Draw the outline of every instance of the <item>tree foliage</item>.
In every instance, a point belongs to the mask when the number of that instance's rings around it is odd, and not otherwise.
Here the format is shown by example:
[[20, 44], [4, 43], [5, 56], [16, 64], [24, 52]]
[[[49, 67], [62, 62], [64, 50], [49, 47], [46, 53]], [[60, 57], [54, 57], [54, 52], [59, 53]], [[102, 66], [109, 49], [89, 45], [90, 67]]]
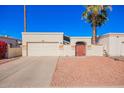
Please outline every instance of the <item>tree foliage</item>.
[[86, 11], [83, 12], [82, 16], [87, 22], [91, 24], [91, 26], [97, 26], [95, 27], [102, 26], [102, 24], [103, 24], [108, 20], [108, 16], [107, 12], [108, 8], [109, 10], [113, 10], [112, 9], [110, 5], [86, 5], [88, 6], [84, 6], [86, 7]]

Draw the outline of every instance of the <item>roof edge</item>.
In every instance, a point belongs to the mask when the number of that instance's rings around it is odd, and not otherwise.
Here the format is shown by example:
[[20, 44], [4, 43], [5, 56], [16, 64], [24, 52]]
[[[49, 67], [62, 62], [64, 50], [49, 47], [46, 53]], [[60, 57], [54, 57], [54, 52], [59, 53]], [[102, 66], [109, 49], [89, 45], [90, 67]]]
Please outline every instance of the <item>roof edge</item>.
[[73, 36], [69, 38], [76, 38], [74, 39], [83, 38], [92, 38], [90, 37], [85, 37], [87, 36], [83, 37], [82, 37]]
[[61, 32], [22, 32], [23, 35], [29, 35], [27, 34], [32, 35], [32, 34], [36, 35], [39, 34], [37, 35], [44, 34], [51, 35], [49, 34], [53, 35], [57, 34], [58, 36], [58, 34], [63, 35], [65, 33]]

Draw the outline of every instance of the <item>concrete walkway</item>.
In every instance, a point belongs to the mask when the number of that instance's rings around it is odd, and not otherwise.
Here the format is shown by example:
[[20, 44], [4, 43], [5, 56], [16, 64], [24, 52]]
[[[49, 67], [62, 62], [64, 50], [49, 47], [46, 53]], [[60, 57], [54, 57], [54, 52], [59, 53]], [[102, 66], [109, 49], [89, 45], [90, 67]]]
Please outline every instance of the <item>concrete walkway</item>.
[[17, 87], [21, 88], [22, 87], [49, 87], [50, 83], [52, 79], [53, 74], [55, 70], [56, 65], [58, 60], [58, 57], [22, 57], [18, 59], [8, 63], [0, 65], [0, 87], [13, 87], [13, 88]]

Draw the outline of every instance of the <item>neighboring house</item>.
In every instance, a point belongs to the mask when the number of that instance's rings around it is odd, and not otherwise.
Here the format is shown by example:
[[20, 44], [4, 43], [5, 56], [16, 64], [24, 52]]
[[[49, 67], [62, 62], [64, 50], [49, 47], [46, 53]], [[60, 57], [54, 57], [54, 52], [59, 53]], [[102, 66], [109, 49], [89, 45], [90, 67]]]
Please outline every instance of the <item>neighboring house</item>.
[[103, 45], [104, 52], [105, 50], [108, 56], [124, 56], [124, 33], [109, 33], [107, 34], [100, 37], [99, 36], [99, 40], [98, 43]]
[[21, 43], [22, 45], [21, 40], [16, 39], [11, 37], [5, 36], [0, 36], [0, 40], [1, 42], [5, 42], [7, 45], [7, 49], [6, 53], [5, 58], [9, 58], [19, 56], [23, 55], [22, 54], [22, 52]]
[[113, 33], [104, 35], [100, 37], [99, 37], [97, 45], [92, 45], [91, 42], [91, 37], [73, 37], [65, 36], [64, 33], [58, 32], [59, 33], [55, 32], [23, 32], [22, 35], [22, 55], [25, 56], [102, 56], [106, 55], [111, 56], [124, 56], [124, 34], [118, 33]]
[[16, 39], [11, 37], [5, 36], [0, 36], [0, 41], [6, 42], [9, 46], [10, 44], [10, 47], [20, 47], [21, 43], [21, 40]]

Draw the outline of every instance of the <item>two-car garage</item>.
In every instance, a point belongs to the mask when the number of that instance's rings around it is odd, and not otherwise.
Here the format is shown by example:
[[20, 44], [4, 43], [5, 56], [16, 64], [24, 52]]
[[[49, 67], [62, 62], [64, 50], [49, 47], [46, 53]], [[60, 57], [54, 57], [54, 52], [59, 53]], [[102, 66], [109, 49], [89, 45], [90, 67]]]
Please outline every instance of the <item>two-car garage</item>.
[[51, 32], [53, 33], [49, 32], [45, 33], [47, 32], [23, 32], [22, 35], [23, 33], [22, 37], [23, 41], [22, 52], [23, 56], [59, 56], [59, 45], [62, 44], [63, 44], [63, 33], [59, 32]]

